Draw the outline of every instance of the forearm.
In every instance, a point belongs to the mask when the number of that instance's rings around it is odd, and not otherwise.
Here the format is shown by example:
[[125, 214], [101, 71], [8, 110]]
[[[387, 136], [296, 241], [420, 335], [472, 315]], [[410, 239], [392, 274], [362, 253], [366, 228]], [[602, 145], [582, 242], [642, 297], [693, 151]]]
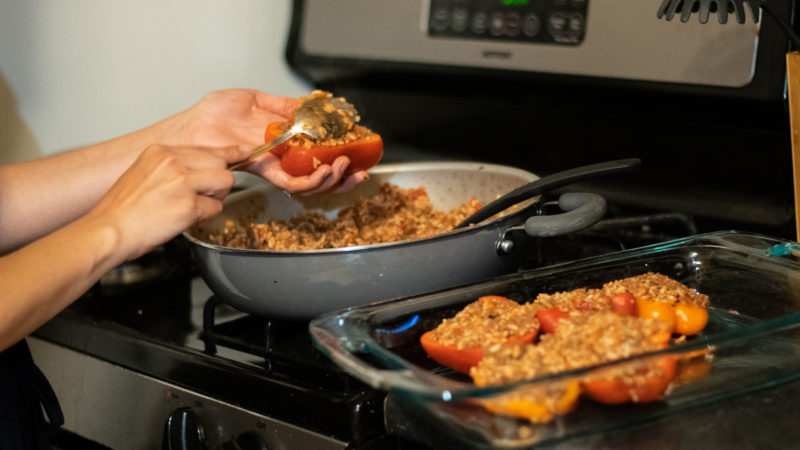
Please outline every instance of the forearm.
[[28, 335], [50, 319], [85, 292], [105, 273], [124, 259], [124, 255], [117, 253], [119, 234], [114, 226], [104, 223], [101, 219], [83, 218], [61, 229], [14, 252], [0, 258], [0, 284], [3, 288], [0, 298], [0, 352]]
[[222, 200], [233, 186], [234, 177], [227, 169], [228, 165], [245, 157], [248, 150], [234, 147], [214, 148], [170, 147], [151, 144], [85, 215], [52, 233], [0, 258], [0, 351], [37, 329], [89, 289], [107, 271], [127, 260], [139, 257], [193, 225], [217, 215], [222, 209]]
[[163, 140], [171, 124], [171, 118], [150, 127], [101, 143], [29, 162], [0, 167], [0, 254], [10, 251], [45, 235], [77, 219], [90, 210], [115, 181], [131, 164], [147, 145]]

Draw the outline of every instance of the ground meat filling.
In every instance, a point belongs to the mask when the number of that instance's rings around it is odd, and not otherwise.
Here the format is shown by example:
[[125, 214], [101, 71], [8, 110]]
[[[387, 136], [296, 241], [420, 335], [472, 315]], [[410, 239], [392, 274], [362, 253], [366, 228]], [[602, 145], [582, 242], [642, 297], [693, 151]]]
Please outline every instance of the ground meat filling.
[[404, 189], [386, 182], [379, 187], [377, 195], [361, 199], [355, 204], [341, 210], [336, 218], [331, 220], [318, 213], [305, 213], [294, 217], [289, 221], [269, 221], [265, 223], [237, 224], [229, 220], [221, 232], [210, 234], [208, 240], [213, 244], [236, 248], [277, 251], [295, 251], [334, 248], [385, 243], [431, 236], [450, 230], [482, 206], [475, 197], [448, 212], [434, 209], [424, 187]]
[[538, 331], [538, 321], [533, 313], [528, 309], [524, 309], [516, 302], [496, 297], [484, 297], [468, 305], [452, 318], [444, 319], [440, 325], [432, 332], [432, 338], [439, 343], [459, 349], [472, 348], [479, 348], [485, 345], [502, 344], [512, 337], [518, 337]]
[[[555, 333], [542, 335], [538, 345], [491, 345], [483, 348], [483, 358], [479, 364], [471, 369], [470, 374], [477, 386], [497, 385], [597, 364], [627, 357], [663, 348], [666, 336], [670, 334], [670, 326], [660, 321], [652, 319], [641, 319], [617, 314], [613, 312], [584, 312], [572, 311], [569, 318], [561, 321]], [[622, 368], [618, 370], [626, 371], [630, 369]]]

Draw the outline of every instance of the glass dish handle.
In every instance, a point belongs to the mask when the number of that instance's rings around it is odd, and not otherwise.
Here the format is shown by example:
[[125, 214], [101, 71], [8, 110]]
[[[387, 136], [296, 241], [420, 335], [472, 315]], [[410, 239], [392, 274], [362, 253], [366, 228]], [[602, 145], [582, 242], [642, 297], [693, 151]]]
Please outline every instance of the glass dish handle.
[[[353, 376], [373, 387], [385, 390], [399, 389], [408, 392], [414, 392], [432, 399], [445, 399], [450, 391], [467, 388], [472, 385], [441, 377], [416, 367], [393, 353], [380, 349], [373, 349], [366, 343], [371, 340], [337, 335], [335, 328], [315, 326], [311, 328], [311, 333], [317, 347], [347, 372]], [[383, 368], [366, 360], [366, 356], [372, 356], [382, 363]], [[362, 353], [365, 357], [359, 357]]]

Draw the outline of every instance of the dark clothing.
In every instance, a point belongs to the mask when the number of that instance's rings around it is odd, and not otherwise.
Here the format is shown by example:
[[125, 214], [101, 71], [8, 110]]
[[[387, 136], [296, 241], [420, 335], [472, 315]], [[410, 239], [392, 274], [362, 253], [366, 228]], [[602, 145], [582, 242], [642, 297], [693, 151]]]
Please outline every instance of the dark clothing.
[[[45, 376], [34, 363], [27, 343], [23, 340], [0, 354], [0, 449], [9, 450], [50, 449], [50, 437], [64, 422], [63, 414], [55, 394]], [[46, 413], [48, 420], [45, 420], [44, 413]]]

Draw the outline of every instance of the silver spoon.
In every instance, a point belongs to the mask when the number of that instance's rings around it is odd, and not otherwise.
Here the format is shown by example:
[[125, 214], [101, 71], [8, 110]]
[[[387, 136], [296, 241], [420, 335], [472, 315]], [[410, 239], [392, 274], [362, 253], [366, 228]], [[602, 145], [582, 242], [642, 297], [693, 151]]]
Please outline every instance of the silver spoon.
[[239, 169], [255, 158], [265, 153], [299, 134], [304, 134], [316, 140], [323, 140], [340, 138], [350, 131], [360, 119], [354, 106], [341, 98], [333, 98], [331, 94], [320, 91], [315, 91], [306, 99], [302, 101], [294, 113], [293, 124], [291, 128], [273, 140], [255, 148], [247, 159], [229, 166], [229, 170]]

